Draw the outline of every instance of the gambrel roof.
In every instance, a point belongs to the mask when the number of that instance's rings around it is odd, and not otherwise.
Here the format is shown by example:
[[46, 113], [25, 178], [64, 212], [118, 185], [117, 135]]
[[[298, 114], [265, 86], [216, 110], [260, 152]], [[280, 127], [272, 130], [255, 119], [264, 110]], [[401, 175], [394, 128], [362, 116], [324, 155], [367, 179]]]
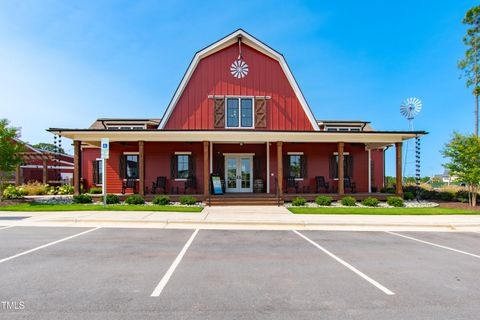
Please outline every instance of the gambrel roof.
[[257, 39], [242, 29], [239, 29], [196, 53], [193, 58], [166, 110], [158, 129], [164, 129], [183, 92], [196, 68], [200, 60], [217, 52], [237, 42], [239, 37], [241, 37], [243, 43], [249, 46], [275, 60], [279, 63], [287, 79], [302, 107], [314, 131], [319, 131], [320, 130], [316, 120], [308, 104], [285, 59], [282, 54], [276, 51]]

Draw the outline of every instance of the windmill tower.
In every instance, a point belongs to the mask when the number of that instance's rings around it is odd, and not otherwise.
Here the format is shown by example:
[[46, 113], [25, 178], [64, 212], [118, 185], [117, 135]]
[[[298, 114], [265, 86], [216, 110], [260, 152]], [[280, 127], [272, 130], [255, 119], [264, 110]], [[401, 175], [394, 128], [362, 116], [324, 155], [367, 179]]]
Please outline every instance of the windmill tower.
[[[406, 141], [406, 145], [404, 159], [404, 164], [403, 175], [404, 179], [409, 176], [415, 176], [416, 184], [419, 185], [420, 179], [420, 138], [416, 136], [415, 141], [415, 146], [412, 146], [409, 142], [409, 140]], [[413, 121], [416, 115], [421, 111], [422, 107], [422, 102], [417, 98], [407, 98], [400, 106], [400, 111], [401, 115], [405, 117], [408, 121], [409, 131], [414, 131], [414, 126]], [[408, 158], [410, 154], [416, 155], [414, 161]], [[413, 169], [415, 169], [415, 174], [413, 174]]]

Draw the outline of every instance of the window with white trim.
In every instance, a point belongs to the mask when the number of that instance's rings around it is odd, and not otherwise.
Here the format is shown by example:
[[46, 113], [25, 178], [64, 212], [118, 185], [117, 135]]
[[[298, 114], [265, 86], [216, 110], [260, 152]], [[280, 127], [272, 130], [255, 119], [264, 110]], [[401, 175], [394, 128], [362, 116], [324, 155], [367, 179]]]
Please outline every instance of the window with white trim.
[[225, 128], [253, 128], [254, 119], [253, 110], [253, 98], [237, 97], [230, 97], [226, 99], [226, 121]]
[[139, 155], [137, 154], [124, 154], [125, 162], [125, 178], [129, 178], [138, 179], [139, 177]]
[[188, 178], [189, 174], [189, 159], [190, 155], [188, 154], [178, 154], [177, 156], [176, 154], [177, 160], [177, 179], [184, 179]]

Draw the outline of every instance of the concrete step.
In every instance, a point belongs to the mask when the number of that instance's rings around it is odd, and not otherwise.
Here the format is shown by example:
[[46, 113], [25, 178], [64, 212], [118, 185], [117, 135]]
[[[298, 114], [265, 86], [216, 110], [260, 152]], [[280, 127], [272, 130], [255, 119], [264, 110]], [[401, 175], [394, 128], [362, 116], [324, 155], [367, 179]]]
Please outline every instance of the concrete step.
[[[214, 206], [218, 206], [241, 205], [277, 205], [278, 203], [283, 204], [283, 200], [278, 201], [277, 197], [255, 198], [247, 198], [243, 197], [239, 198], [230, 197], [226, 198], [222, 197], [216, 197], [210, 199], [210, 205]], [[208, 199], [206, 199], [204, 203], [209, 204]]]

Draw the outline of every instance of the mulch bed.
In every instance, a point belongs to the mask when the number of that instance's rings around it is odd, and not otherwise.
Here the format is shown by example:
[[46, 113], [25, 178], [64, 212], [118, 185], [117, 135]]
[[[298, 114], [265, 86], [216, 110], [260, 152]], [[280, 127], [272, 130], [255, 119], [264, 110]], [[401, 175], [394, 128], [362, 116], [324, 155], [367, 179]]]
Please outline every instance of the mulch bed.
[[460, 209], [471, 210], [479, 210], [480, 212], [480, 206], [477, 202], [477, 206], [473, 207], [469, 206], [468, 203], [454, 202], [439, 202], [438, 200], [439, 207], [448, 208]]

